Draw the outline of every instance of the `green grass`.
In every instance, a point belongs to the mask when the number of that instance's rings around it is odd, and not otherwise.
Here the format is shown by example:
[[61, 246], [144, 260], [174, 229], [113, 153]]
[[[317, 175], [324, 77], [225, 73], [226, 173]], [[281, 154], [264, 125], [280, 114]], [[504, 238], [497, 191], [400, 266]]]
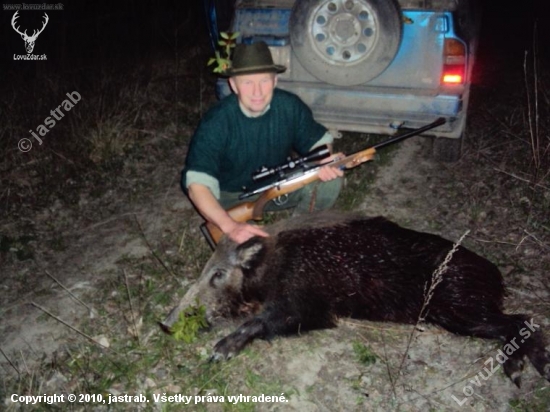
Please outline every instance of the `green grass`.
[[356, 356], [359, 362], [364, 365], [370, 365], [376, 363], [377, 357], [374, 352], [370, 348], [370, 347], [366, 345], [361, 342], [353, 342], [353, 349]]
[[548, 412], [548, 405], [550, 405], [550, 391], [546, 384], [537, 390], [533, 393], [529, 400], [521, 399], [516, 399], [510, 402], [510, 406], [512, 411], [517, 412]]

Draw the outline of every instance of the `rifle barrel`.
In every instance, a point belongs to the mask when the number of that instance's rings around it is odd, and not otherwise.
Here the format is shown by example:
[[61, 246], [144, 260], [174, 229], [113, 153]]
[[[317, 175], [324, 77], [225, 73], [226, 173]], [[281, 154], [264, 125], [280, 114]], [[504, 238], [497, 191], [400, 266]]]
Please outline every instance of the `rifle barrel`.
[[[302, 170], [279, 179], [272, 183], [254, 190], [243, 193], [238, 196], [240, 200], [253, 196], [290, 181], [300, 180], [308, 176], [313, 172], [316, 172], [322, 165], [306, 170]], [[446, 121], [442, 116], [432, 123], [386, 140], [365, 150], [365, 151], [374, 149], [375, 152], [382, 148], [399, 142], [422, 133], [445, 123]], [[354, 160], [354, 154], [335, 161], [334, 160], [335, 165], [343, 168], [344, 170], [347, 162]], [[319, 148], [315, 151], [310, 153], [308, 156], [313, 156], [317, 155], [316, 151], [320, 151], [322, 155], [321, 157], [328, 153], [328, 148], [321, 152]], [[287, 165], [283, 165], [270, 169], [272, 170], [289, 167]], [[357, 166], [359, 163], [355, 163], [353, 167]], [[326, 165], [331, 165], [329, 161]], [[327, 146], [321, 146], [321, 148], [326, 147]], [[362, 160], [361, 163], [366, 161]], [[266, 176], [261, 176], [262, 178]]]
[[384, 141], [372, 147], [376, 150], [399, 142], [408, 138], [422, 133], [426, 131], [446, 123], [445, 118], [441, 117], [429, 124], [420, 128], [412, 130], [409, 132], [394, 137]]

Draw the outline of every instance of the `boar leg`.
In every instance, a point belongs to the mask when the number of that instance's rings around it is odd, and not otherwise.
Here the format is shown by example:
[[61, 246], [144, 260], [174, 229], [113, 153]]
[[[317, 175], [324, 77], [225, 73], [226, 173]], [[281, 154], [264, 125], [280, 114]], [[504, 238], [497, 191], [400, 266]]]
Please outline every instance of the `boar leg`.
[[229, 359], [235, 356], [251, 341], [256, 338], [262, 338], [265, 334], [265, 326], [261, 320], [257, 318], [251, 320], [244, 323], [234, 332], [224, 338], [217, 343], [214, 348], [214, 351], [210, 359], [214, 361]]
[[290, 299], [272, 304], [257, 316], [241, 325], [238, 329], [218, 342], [215, 346], [211, 360], [218, 360], [229, 359], [235, 356], [250, 342], [255, 339], [270, 339], [274, 336], [296, 334], [302, 331], [335, 327], [335, 318], [331, 316], [326, 303], [319, 299], [309, 297], [308, 301]]
[[521, 376], [524, 365], [524, 357], [527, 356], [533, 365], [544, 378], [550, 381], [550, 353], [545, 350], [544, 342], [541, 332], [535, 329], [541, 327], [523, 315], [519, 314], [511, 315], [501, 313], [499, 309], [488, 305], [486, 311], [479, 311], [480, 304], [477, 313], [468, 313], [466, 308], [461, 312], [455, 312], [453, 316], [449, 316], [449, 312], [431, 313], [428, 319], [452, 332], [464, 335], [499, 340], [503, 343], [502, 351], [508, 355], [503, 365], [504, 372], [516, 386], [521, 387]]

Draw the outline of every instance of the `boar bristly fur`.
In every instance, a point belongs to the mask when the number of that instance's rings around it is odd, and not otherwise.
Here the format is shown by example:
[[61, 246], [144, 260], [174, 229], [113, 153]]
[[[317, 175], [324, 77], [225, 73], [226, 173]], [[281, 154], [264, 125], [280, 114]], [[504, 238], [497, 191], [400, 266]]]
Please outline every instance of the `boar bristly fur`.
[[[334, 327], [338, 317], [345, 317], [413, 324], [418, 320], [435, 272], [453, 247], [453, 243], [438, 236], [406, 229], [384, 218], [353, 217], [321, 213], [317, 215], [288, 220], [269, 229], [271, 237], [255, 237], [240, 245], [223, 238], [200, 278], [175, 311], [177, 312], [197, 298], [207, 307], [207, 319], [213, 324], [218, 317], [247, 316], [247, 320], [234, 332], [215, 344], [213, 359], [227, 359], [239, 353], [247, 343], [257, 338], [269, 339], [275, 336], [294, 334], [308, 330]], [[435, 289], [427, 308], [426, 321], [440, 326], [455, 334], [500, 340], [505, 344], [513, 342], [519, 346], [504, 364], [505, 372], [519, 387], [524, 356], [528, 357], [539, 373], [550, 382], [550, 354], [545, 348], [541, 332], [532, 326], [527, 340], [523, 334], [530, 320], [526, 315], [508, 315], [501, 312], [505, 291], [502, 277], [497, 267], [486, 259], [459, 245]], [[163, 323], [169, 327], [177, 316], [174, 310]]]

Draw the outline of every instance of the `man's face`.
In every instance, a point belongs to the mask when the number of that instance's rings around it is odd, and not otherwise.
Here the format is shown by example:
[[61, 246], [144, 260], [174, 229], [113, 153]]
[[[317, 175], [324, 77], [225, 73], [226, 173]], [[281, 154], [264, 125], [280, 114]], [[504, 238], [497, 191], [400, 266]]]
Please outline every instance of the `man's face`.
[[275, 73], [259, 73], [257, 74], [241, 75], [232, 77], [229, 79], [232, 89], [236, 93], [241, 104], [246, 109], [253, 114], [261, 114], [271, 101], [273, 96], [273, 92], [277, 82], [277, 77]]

